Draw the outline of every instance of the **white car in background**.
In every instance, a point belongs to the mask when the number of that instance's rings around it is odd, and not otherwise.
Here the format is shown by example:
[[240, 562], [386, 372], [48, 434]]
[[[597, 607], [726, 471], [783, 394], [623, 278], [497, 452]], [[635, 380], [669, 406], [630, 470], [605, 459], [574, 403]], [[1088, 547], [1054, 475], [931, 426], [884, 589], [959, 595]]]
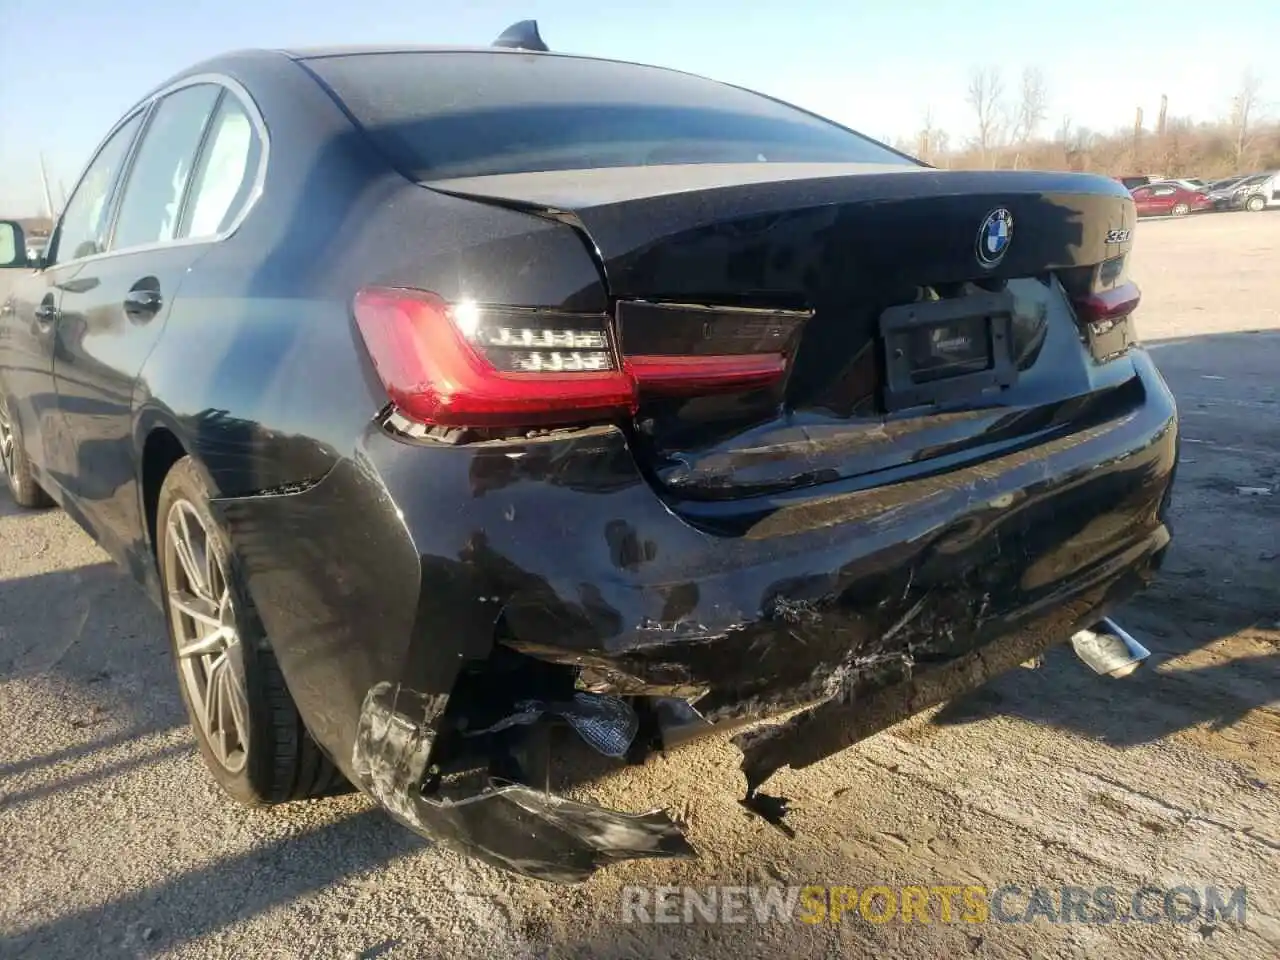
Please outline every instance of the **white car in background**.
[[1269, 207], [1280, 207], [1280, 171], [1269, 171], [1245, 179], [1235, 187], [1232, 195], [1231, 206], [1236, 209], [1243, 209], [1253, 212], [1259, 212]]

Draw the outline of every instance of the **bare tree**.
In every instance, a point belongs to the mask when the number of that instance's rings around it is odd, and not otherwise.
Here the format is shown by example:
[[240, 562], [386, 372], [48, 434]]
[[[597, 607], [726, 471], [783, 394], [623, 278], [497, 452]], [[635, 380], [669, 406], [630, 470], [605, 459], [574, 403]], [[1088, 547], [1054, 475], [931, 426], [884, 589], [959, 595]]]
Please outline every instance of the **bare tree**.
[[931, 162], [936, 164], [941, 162], [946, 167], [946, 158], [950, 151], [950, 138], [948, 132], [941, 128], [937, 128], [933, 131], [931, 145]]
[[1246, 155], [1252, 146], [1253, 126], [1260, 106], [1261, 78], [1250, 68], [1243, 72], [1237, 92], [1233, 99], [1230, 123], [1234, 144], [1234, 159], [1237, 171], [1243, 168]]
[[1015, 119], [1015, 141], [1022, 145], [1033, 138], [1038, 128], [1047, 116], [1048, 97], [1047, 86], [1042, 72], [1036, 67], [1027, 67], [1021, 76], [1020, 94]]
[[977, 123], [976, 144], [981, 152], [984, 164], [988, 161], [993, 148], [998, 145], [1003, 124], [1003, 83], [998, 67], [977, 67], [971, 71], [966, 100], [973, 109]]
[[936, 127], [932, 106], [925, 109], [922, 119], [922, 124], [918, 134], [918, 156], [927, 162], [932, 162], [933, 157], [945, 148], [945, 144], [938, 142], [945, 139], [945, 132]]

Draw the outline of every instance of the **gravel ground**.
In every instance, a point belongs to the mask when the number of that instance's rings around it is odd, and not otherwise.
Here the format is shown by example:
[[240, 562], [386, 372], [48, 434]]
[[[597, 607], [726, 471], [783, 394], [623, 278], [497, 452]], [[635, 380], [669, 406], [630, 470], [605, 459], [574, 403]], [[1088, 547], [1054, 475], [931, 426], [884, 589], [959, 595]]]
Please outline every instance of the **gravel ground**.
[[[1060, 649], [1037, 670], [1016, 670], [971, 697], [915, 719], [801, 773], [781, 773], [776, 790], [793, 798], [795, 839], [741, 810], [735, 760], [724, 742], [710, 742], [592, 786], [595, 796], [635, 809], [650, 800], [676, 806], [703, 856], [695, 862], [625, 864], [573, 889], [522, 881], [423, 843], [357, 796], [262, 811], [241, 810], [214, 790], [186, 728], [157, 614], [63, 513], [22, 513], [0, 499], [0, 957], [71, 958], [121, 956], [188, 958], [529, 956], [642, 957], [902, 956], [1061, 957], [1277, 956], [1280, 952], [1280, 723], [1280, 215], [1221, 214], [1140, 224], [1135, 273], [1145, 290], [1140, 326], [1179, 399], [1185, 438], [1175, 509], [1176, 545], [1163, 579], [1120, 618], [1153, 649], [1152, 667], [1125, 681], [1098, 680]], [[636, 925], [618, 923], [621, 884], [809, 884], [1111, 885], [1124, 893], [1143, 884], [1248, 886], [1247, 924], [872, 924], [850, 915], [843, 924]]]

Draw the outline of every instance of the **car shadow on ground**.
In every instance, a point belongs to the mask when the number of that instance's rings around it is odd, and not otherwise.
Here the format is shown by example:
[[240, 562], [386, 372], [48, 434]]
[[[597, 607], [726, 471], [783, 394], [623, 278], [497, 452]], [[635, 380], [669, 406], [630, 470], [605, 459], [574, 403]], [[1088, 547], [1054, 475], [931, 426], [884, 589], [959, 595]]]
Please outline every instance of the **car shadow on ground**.
[[[166, 651], [161, 616], [113, 563], [104, 562], [4, 581], [0, 586], [0, 681], [20, 710], [25, 685], [40, 684], [57, 699], [61, 715], [51, 721], [62, 729], [62, 741], [74, 744], [27, 755], [0, 750], [0, 813], [40, 802], [62, 792], [101, 787], [130, 770], [190, 752], [190, 742], [173, 743], [171, 734], [187, 723]], [[0, 517], [33, 514], [0, 497]], [[160, 740], [136, 750], [139, 740]], [[30, 747], [31, 737], [10, 740]]]
[[[124, 776], [137, 769], [196, 754], [165, 638], [163, 617], [115, 564], [105, 562], [0, 582], [0, 680], [21, 708], [22, 687], [34, 683], [51, 689], [65, 715], [57, 720], [71, 744], [30, 756], [0, 751], [0, 816], [38, 816], [42, 804], [74, 790], [85, 796], [118, 792]], [[191, 869], [170, 871], [165, 880], [114, 898], [101, 905], [68, 912], [4, 938], [3, 956], [146, 956], [238, 923], [427, 847], [426, 842], [394, 823], [366, 800], [346, 798], [353, 813], [311, 829], [289, 830], [284, 837], [254, 844], [253, 849]], [[0, 497], [0, 517], [24, 513]], [[118, 832], [112, 825], [102, 833], [105, 844]], [[215, 794], [209, 801], [231, 805], [232, 801]], [[384, 951], [374, 947], [365, 954], [374, 958]], [[193, 774], [206, 775], [193, 759]]]
[[[113, 732], [40, 757], [0, 760], [0, 777], [63, 762], [148, 734], [170, 730], [186, 723], [164, 640], [162, 614], [150, 605], [132, 581], [110, 561], [7, 580], [0, 584], [0, 683], [40, 680], [57, 686], [68, 712], [66, 721], [73, 729], [114, 728]], [[0, 497], [0, 517], [9, 518], [20, 512], [33, 517]]]
[[[395, 826], [377, 809], [368, 809], [347, 818], [257, 846], [237, 856], [219, 859], [207, 866], [170, 875], [169, 879], [115, 898], [104, 905], [82, 909], [29, 929], [10, 942], [17, 956], [83, 956], [152, 954], [215, 932], [234, 923], [244, 921], [359, 874], [384, 867], [397, 858], [422, 849], [423, 842], [404, 829]], [[295, 956], [312, 955], [300, 950]]]

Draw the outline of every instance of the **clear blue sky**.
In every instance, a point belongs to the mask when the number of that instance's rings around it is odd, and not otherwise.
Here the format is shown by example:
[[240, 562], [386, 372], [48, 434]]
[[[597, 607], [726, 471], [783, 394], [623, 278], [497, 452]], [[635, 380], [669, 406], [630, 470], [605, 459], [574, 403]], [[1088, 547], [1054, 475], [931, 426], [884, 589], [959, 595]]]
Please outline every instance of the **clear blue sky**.
[[1055, 128], [1068, 113], [1078, 125], [1107, 130], [1129, 123], [1138, 104], [1154, 119], [1162, 92], [1170, 95], [1170, 113], [1206, 119], [1226, 113], [1243, 68], [1252, 65], [1264, 77], [1263, 99], [1280, 104], [1280, 4], [1274, 0], [1243, 0], [1220, 6], [1194, 4], [1207, 20], [1189, 27], [1180, 0], [1074, 0], [1070, 4], [1011, 0], [884, 0], [856, 3], [810, 0], [451, 0], [444, 2], [369, 0], [0, 0], [0, 211], [13, 216], [42, 212], [37, 153], [43, 150], [53, 183], [70, 189], [92, 149], [116, 118], [146, 91], [190, 63], [229, 49], [376, 42], [487, 44], [512, 21], [533, 17], [552, 49], [669, 65], [765, 91], [884, 139], [914, 133], [927, 107], [955, 141], [972, 133], [972, 118], [964, 99], [968, 70], [975, 64], [1000, 65], [1011, 93], [1024, 66], [1039, 65], [1047, 79], [1051, 99], [1046, 129]]

